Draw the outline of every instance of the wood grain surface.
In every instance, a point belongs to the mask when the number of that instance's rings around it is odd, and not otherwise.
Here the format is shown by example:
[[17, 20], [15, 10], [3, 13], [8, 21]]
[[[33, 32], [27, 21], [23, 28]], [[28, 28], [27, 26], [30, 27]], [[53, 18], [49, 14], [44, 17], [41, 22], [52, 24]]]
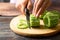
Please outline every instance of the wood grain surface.
[[[38, 28], [34, 28], [28, 29], [30, 28], [26, 29], [19, 29], [17, 28], [17, 24], [18, 24], [20, 19], [22, 18], [26, 20], [26, 17], [23, 15], [19, 15], [21, 16], [18, 16], [12, 19], [10, 23], [10, 27], [12, 31], [20, 35], [32, 37], [30, 36], [34, 37], [35, 36], [49, 36], [53, 35], [58, 32], [60, 31], [60, 21], [59, 23], [55, 28], [47, 29], [42, 26], [41, 26]], [[40, 20], [40, 25], [44, 25], [44, 24], [42, 20]]]
[[60, 32], [52, 36], [46, 37], [41, 37], [43, 36], [37, 37], [33, 37], [35, 38], [30, 37], [26, 37], [19, 35], [16, 34], [11, 30], [9, 25], [12, 18], [15, 18], [13, 17], [8, 17], [0, 16], [0, 40], [60, 40]]

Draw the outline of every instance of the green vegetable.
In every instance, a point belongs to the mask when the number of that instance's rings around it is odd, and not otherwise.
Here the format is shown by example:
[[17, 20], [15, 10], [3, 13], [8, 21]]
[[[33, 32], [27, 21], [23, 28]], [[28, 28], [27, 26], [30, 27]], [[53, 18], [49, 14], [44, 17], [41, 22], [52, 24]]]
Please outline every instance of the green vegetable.
[[40, 17], [40, 19], [44, 19], [42, 18], [49, 12], [51, 12], [55, 14], [59, 15], [59, 19], [60, 17], [60, 12], [55, 10], [50, 11], [46, 10], [44, 12]]
[[[34, 27], [38, 28], [40, 25], [40, 19], [42, 19], [44, 23], [44, 25], [48, 28], [55, 27], [58, 23], [60, 17], [60, 13], [59, 12], [55, 10], [51, 11], [47, 11], [47, 10], [38, 18], [37, 18], [33, 15], [31, 13], [30, 18], [30, 26], [36, 28]], [[28, 28], [27, 20], [25, 19], [20, 19], [18, 24], [17, 25], [18, 28], [20, 29], [24, 29]]]
[[45, 16], [43, 17], [44, 25], [48, 28], [55, 27], [58, 23], [59, 19], [59, 15], [57, 13], [51, 12], [47, 12]]
[[[35, 16], [31, 14], [30, 17], [30, 26], [32, 27], [36, 27], [36, 28], [40, 26], [40, 19], [35, 17]], [[18, 28], [20, 29], [24, 29], [28, 28], [27, 20], [23, 19], [20, 19], [18, 24], [17, 25]]]
[[60, 12], [55, 10], [52, 10], [54, 11], [50, 11], [53, 13], [59, 15], [59, 19], [60, 17]]
[[40, 26], [40, 19], [35, 17], [35, 16], [31, 14], [30, 17], [30, 26], [32, 27], [36, 27], [36, 28]]
[[24, 19], [20, 19], [18, 25], [16, 26], [20, 29], [24, 29], [28, 28], [27, 21]]
[[46, 14], [48, 11], [46, 9], [43, 14], [38, 18], [42, 19], [43, 19], [43, 18]]

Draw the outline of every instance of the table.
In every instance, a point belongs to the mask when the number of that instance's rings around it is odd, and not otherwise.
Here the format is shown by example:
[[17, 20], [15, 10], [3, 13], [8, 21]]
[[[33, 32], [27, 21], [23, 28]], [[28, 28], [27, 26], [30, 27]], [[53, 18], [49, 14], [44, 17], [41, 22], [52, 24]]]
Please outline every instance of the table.
[[9, 24], [12, 18], [15, 18], [13, 17], [7, 17], [1, 16], [0, 19], [0, 40], [60, 40], [60, 33], [57, 33], [56, 35], [48, 37], [37, 37], [33, 38], [29, 37], [25, 37], [18, 35], [13, 32], [12, 31], [9, 26]]
[[[13, 31], [10, 29], [9, 24], [12, 18], [13, 18], [21, 13], [16, 10], [12, 10], [15, 9], [14, 4], [10, 4], [10, 3], [0, 3], [0, 10], [1, 11], [0, 14], [1, 16], [0, 16], [0, 40], [60, 40], [60, 32], [55, 35], [49, 37], [35, 37], [35, 38], [32, 38], [32, 37], [24, 37], [24, 36], [21, 36], [14, 33]], [[60, 11], [59, 7], [50, 7]], [[9, 6], [9, 7], [11, 7], [11, 8], [8, 10], [8, 8], [7, 7]], [[1, 7], [3, 7], [2, 9]], [[5, 9], [6, 7], [7, 9]], [[16, 14], [15, 12], [17, 12]], [[7, 6], [4, 5], [7, 5]], [[1, 5], [3, 5], [1, 6]], [[5, 6], [5, 8], [4, 7]], [[11, 12], [11, 11], [13, 11]], [[11, 14], [11, 13], [13, 13]], [[9, 14], [7, 15], [7, 14]], [[13, 7], [13, 8], [12, 7]], [[12, 8], [12, 9], [11, 8]], [[3, 9], [4, 9], [4, 10]], [[6, 13], [7, 12], [7, 13]], [[13, 14], [13, 15], [12, 15]]]

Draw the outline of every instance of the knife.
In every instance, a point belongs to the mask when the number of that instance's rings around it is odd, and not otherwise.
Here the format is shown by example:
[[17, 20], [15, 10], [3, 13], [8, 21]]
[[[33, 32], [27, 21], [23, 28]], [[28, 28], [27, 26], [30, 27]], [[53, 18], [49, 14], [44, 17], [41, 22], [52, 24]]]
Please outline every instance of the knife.
[[26, 8], [25, 7], [26, 17], [27, 23], [29, 28], [31, 28], [30, 25], [30, 14], [28, 9]]

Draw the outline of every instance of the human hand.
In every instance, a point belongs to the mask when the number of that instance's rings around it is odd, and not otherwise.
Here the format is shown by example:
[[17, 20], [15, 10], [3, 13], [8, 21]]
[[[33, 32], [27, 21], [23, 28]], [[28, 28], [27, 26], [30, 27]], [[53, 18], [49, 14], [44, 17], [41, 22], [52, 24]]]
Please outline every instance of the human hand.
[[32, 12], [34, 16], [39, 17], [46, 9], [47, 8], [50, 6], [51, 2], [50, 0], [35, 0], [33, 10], [33, 12]]
[[31, 0], [17, 0], [16, 7], [22, 14], [26, 14], [25, 12], [25, 8], [27, 5], [27, 8], [30, 12], [32, 9], [32, 4]]

